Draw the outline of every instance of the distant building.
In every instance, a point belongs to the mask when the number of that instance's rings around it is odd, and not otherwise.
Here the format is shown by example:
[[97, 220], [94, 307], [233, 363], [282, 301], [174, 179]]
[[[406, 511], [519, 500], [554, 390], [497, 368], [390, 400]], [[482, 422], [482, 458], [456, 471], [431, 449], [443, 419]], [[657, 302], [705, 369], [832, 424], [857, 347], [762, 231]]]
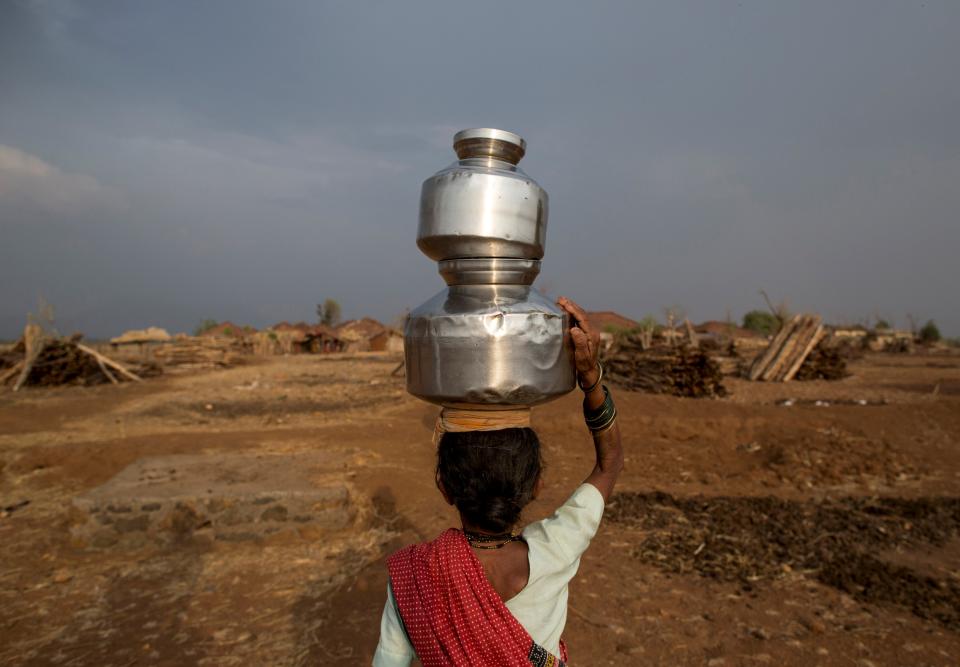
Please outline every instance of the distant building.
[[312, 325], [302, 321], [294, 324], [284, 321], [274, 325], [258, 335], [257, 351], [261, 354], [329, 353], [343, 351], [345, 344], [332, 328], [322, 324]]
[[164, 343], [172, 340], [171, 335], [164, 329], [157, 327], [150, 327], [140, 330], [128, 330], [121, 335], [110, 339], [111, 346], [138, 344], [141, 345], [149, 343]]
[[404, 341], [403, 334], [398, 330], [391, 328], [385, 328], [384, 330], [376, 334], [369, 339], [370, 347], [371, 351], [397, 352], [402, 353], [404, 349]]
[[832, 327], [832, 336], [836, 339], [859, 340], [864, 339], [869, 333], [865, 327], [857, 325], [852, 326], [836, 326]]
[[323, 324], [319, 324], [312, 327], [305, 333], [303, 342], [301, 343], [302, 351], [312, 353], [322, 353], [339, 352], [343, 351], [345, 344], [337, 335], [334, 329]]
[[874, 351], [911, 351], [914, 345], [915, 337], [911, 331], [901, 330], [897, 330], [886, 328], [878, 328], [873, 332], [873, 336], [869, 338], [867, 344], [870, 349]]
[[365, 318], [350, 320], [339, 325], [336, 329], [336, 335], [345, 343], [345, 351], [350, 352], [372, 351], [372, 339], [388, 330], [386, 326], [373, 318]]

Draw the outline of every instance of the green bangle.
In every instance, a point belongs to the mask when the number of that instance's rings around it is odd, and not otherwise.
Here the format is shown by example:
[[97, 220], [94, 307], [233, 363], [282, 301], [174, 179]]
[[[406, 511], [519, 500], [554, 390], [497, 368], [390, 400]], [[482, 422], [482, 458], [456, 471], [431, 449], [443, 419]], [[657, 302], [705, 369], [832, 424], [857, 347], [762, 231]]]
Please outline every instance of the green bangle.
[[606, 386], [603, 386], [604, 396], [604, 400], [599, 408], [592, 410], [588, 409], [584, 404], [584, 416], [587, 421], [596, 420], [607, 410], [612, 403], [612, 399], [610, 399], [609, 391]]
[[594, 411], [584, 409], [584, 416], [587, 427], [593, 432], [599, 432], [604, 430], [610, 426], [616, 418], [617, 414], [615, 405], [606, 386], [602, 386], [605, 396], [604, 401], [600, 408]]
[[617, 417], [617, 413], [614, 409], [602, 420], [588, 425], [589, 430], [594, 433], [602, 432], [603, 431], [610, 427]]
[[586, 425], [591, 428], [603, 423], [615, 412], [615, 407], [611, 402], [605, 404], [601, 412], [585, 417]]
[[611, 418], [604, 424], [595, 428], [590, 429], [592, 434], [596, 436], [612, 427], [616, 421], [617, 415], [615, 411]]

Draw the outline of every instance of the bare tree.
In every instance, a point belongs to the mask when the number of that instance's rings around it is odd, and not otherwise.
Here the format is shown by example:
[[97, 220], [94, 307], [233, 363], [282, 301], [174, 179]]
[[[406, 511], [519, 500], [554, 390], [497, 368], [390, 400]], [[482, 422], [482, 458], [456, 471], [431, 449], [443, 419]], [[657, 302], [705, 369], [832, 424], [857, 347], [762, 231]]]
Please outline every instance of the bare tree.
[[791, 315], [788, 301], [785, 299], [774, 305], [764, 289], [759, 290], [772, 314], [778, 319], [779, 324], [778, 328], [782, 328], [786, 322], [790, 319]]
[[322, 304], [317, 304], [316, 308], [316, 312], [319, 322], [327, 326], [334, 326], [340, 321], [341, 315], [341, 307], [338, 301], [328, 297]]
[[686, 315], [684, 308], [675, 304], [663, 308], [666, 325], [663, 334], [664, 338], [669, 342], [671, 346], [675, 345], [678, 334], [676, 330], [676, 323], [684, 319]]
[[910, 330], [915, 339], [918, 335], [919, 327], [917, 322], [917, 318], [911, 313], [907, 313], [906, 317], [908, 324]]

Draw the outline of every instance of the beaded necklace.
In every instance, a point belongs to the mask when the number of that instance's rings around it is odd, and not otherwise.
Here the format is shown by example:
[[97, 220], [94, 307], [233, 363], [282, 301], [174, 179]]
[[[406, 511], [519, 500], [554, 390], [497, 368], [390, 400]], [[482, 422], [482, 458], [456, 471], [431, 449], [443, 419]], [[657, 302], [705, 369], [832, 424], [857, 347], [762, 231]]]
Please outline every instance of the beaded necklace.
[[511, 532], [493, 535], [464, 530], [464, 534], [470, 546], [477, 549], [490, 550], [499, 549], [512, 542], [522, 540], [522, 536], [518, 533]]

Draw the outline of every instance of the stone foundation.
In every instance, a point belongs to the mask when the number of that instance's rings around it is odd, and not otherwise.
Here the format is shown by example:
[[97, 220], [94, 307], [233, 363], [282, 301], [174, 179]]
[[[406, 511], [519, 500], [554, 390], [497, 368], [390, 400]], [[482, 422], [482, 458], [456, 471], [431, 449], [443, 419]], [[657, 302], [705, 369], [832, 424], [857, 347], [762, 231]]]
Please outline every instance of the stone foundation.
[[71, 531], [79, 547], [106, 548], [117, 546], [139, 547], [151, 543], [165, 545], [197, 541], [241, 542], [262, 540], [271, 536], [309, 539], [349, 527], [358, 519], [357, 499], [341, 473], [330, 473], [331, 460], [321, 454], [271, 455], [231, 455], [206, 454], [141, 459], [128, 467], [106, 483], [74, 499], [80, 518]]

